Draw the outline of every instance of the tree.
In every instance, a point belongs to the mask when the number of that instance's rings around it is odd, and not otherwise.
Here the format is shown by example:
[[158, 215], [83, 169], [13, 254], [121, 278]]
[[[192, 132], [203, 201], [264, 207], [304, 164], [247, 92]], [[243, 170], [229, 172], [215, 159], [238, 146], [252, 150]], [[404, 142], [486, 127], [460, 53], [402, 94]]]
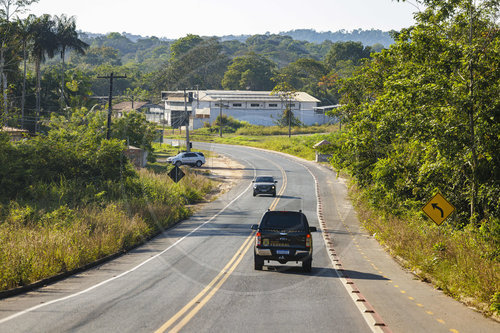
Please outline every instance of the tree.
[[70, 59], [72, 63], [81, 64], [86, 64], [94, 66], [100, 66], [98, 65], [108, 64], [112, 66], [121, 66], [122, 64], [119, 54], [119, 51], [116, 49], [108, 46], [104, 46], [96, 47], [93, 46], [88, 49], [84, 55], [72, 54]]
[[187, 36], [179, 39], [174, 42], [171, 46], [171, 55], [172, 59], [177, 59], [177, 60], [181, 59], [183, 55], [184, 55], [204, 41], [200, 36], [189, 34]]
[[132, 110], [132, 111], [125, 113], [124, 116], [113, 122], [112, 127], [112, 137], [125, 141], [129, 145], [139, 147], [148, 151], [148, 160], [154, 161], [154, 150], [151, 143], [158, 137], [158, 132], [157, 132], [154, 124], [147, 121], [145, 115], [139, 112]]
[[0, 20], [0, 36], [1, 40], [0, 51], [0, 83], [2, 94], [0, 98], [2, 109], [0, 121], [3, 123], [8, 121], [9, 115], [9, 107], [8, 109], [9, 101], [9, 76], [11, 76], [17, 71], [18, 65], [18, 57], [15, 51], [17, 43], [15, 37], [15, 25], [13, 22], [3, 21]]
[[[194, 42], [199, 40], [191, 35], [180, 40], [187, 39], [187, 43], [179, 42], [184, 47], [172, 47], [174, 55], [166, 67], [154, 73], [152, 80], [154, 81], [154, 87], [157, 91], [187, 88], [193, 88], [197, 86], [201, 89], [220, 89], [221, 81], [224, 73], [227, 67], [228, 60], [227, 56], [222, 53], [222, 47], [216, 38], [211, 38], [205, 39], [201, 42]], [[193, 47], [188, 50], [185, 44]]]
[[280, 118], [275, 121], [277, 125], [283, 127], [288, 125], [289, 133], [289, 137], [291, 137], [291, 126], [303, 126], [299, 119], [295, 117], [292, 110], [291, 103], [297, 92], [292, 86], [289, 82], [290, 78], [285, 75], [279, 75], [274, 79], [277, 83], [275, 87], [270, 94], [274, 95], [278, 95], [282, 101], [287, 104]]
[[363, 186], [369, 187], [380, 206], [385, 205], [397, 211], [418, 206], [437, 190], [444, 192], [457, 208], [456, 227], [500, 216], [498, 175], [500, 171], [500, 142], [496, 139], [500, 130], [499, 114], [500, 104], [500, 73], [494, 69], [500, 67], [500, 30], [497, 21], [500, 1], [483, 1], [476, 7], [471, 0], [420, 1], [428, 7], [417, 15], [417, 25], [399, 33], [395, 44], [379, 53], [351, 79], [345, 80], [342, 88], [344, 109], [349, 128], [342, 138], [342, 144], [334, 156], [339, 167], [348, 168]]
[[325, 63], [329, 68], [334, 69], [340, 67], [342, 61], [348, 61], [356, 66], [360, 64], [361, 59], [366, 59], [370, 57], [371, 48], [363, 46], [364, 45], [360, 42], [347, 41], [349, 42], [337, 42], [332, 45], [328, 53], [325, 58]]
[[325, 90], [320, 87], [319, 84], [321, 78], [328, 74], [328, 71], [322, 62], [308, 58], [302, 58], [281, 69], [280, 72], [290, 79], [290, 83], [294, 89], [307, 92], [312, 95], [321, 98], [325, 104], [331, 104], [331, 102], [326, 102], [329, 100]]
[[132, 109], [134, 109], [134, 102], [137, 101], [151, 101], [152, 97], [150, 92], [139, 87], [133, 88], [135, 89], [127, 88], [124, 92], [124, 97], [132, 102]]
[[[33, 42], [32, 55], [35, 60], [36, 82], [36, 120], [37, 122], [40, 115], [41, 104], [40, 106], [41, 77], [40, 67], [47, 57], [49, 58], [53, 58], [58, 47], [57, 38], [54, 30], [55, 28], [55, 24], [50, 15], [45, 14], [33, 21], [32, 28]], [[37, 129], [37, 126], [35, 126], [35, 133]]]
[[273, 62], [264, 57], [253, 53], [247, 55], [242, 57], [236, 57], [226, 71], [222, 80], [222, 86], [224, 89], [243, 90], [259, 90], [263, 91], [267, 90], [271, 90], [274, 85], [271, 79], [273, 76], [276, 66]]
[[28, 44], [32, 39], [32, 25], [35, 20], [36, 19], [34, 15], [29, 15], [26, 19], [22, 20], [18, 19], [17, 24], [17, 34], [22, 45], [23, 71], [22, 95], [21, 98], [21, 128], [24, 128], [25, 111], [26, 89], [27, 63], [28, 57], [27, 58], [28, 48]]
[[65, 74], [65, 58], [67, 50], [72, 50], [80, 54], [84, 54], [89, 45], [80, 40], [76, 31], [76, 22], [74, 17], [68, 17], [63, 14], [55, 17], [56, 29], [56, 34], [57, 42], [60, 53], [62, 63], [61, 84], [61, 93], [60, 104], [62, 109], [66, 104], [64, 93], [65, 89], [65, 84], [64, 80]]
[[40, 0], [0, 0], [0, 17], [4, 20], [9, 21], [14, 15], [23, 13], [27, 11], [27, 7], [34, 3], [36, 3]]
[[38, 0], [0, 0], [0, 23], [2, 31], [0, 45], [0, 85], [3, 92], [3, 112], [5, 117], [7, 117], [8, 111], [8, 96], [7, 98], [8, 80], [5, 71], [6, 61], [5, 54], [8, 50], [8, 41], [14, 34], [13, 25], [10, 24], [10, 21], [14, 15], [26, 12], [28, 6], [34, 3], [38, 2]]

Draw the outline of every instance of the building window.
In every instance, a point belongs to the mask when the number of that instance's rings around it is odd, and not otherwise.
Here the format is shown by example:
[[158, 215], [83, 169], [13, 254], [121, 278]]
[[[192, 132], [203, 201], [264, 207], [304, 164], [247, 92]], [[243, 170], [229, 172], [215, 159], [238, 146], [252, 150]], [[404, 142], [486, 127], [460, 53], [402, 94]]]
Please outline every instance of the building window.
[[251, 107], [260, 107], [260, 104], [258, 103], [251, 103]]
[[232, 106], [235, 107], [240, 107], [243, 105], [240, 103], [233, 103]]
[[278, 104], [274, 103], [271, 103], [270, 102], [269, 107], [278, 107]]
[[[167, 102], [167, 105], [172, 106], [184, 106], [184, 102], [176, 102], [170, 101], [172, 102]], [[191, 105], [191, 103], [186, 103], [186, 105]]]

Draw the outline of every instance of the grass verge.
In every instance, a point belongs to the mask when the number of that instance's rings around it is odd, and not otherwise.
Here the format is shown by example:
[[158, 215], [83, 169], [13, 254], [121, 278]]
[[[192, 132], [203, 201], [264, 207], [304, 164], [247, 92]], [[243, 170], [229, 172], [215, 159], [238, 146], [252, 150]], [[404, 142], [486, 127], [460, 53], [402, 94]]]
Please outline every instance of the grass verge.
[[[201, 201], [205, 195], [211, 191], [214, 185], [212, 181], [187, 169], [185, 178], [179, 183], [173, 183], [164, 170], [157, 170], [140, 170], [138, 179], [127, 179], [134, 184], [120, 184], [130, 189], [113, 200], [95, 201], [89, 204], [70, 206], [66, 204], [53, 208], [55, 204], [26, 203], [12, 202], [1, 207], [0, 234], [0, 290], [6, 290], [31, 283], [54, 275], [72, 270], [107, 256], [127, 249], [142, 243], [171, 225], [189, 216], [191, 211], [185, 206]], [[65, 192], [70, 185], [66, 184], [52, 184], [52, 192]], [[107, 196], [102, 192], [96, 196]]]

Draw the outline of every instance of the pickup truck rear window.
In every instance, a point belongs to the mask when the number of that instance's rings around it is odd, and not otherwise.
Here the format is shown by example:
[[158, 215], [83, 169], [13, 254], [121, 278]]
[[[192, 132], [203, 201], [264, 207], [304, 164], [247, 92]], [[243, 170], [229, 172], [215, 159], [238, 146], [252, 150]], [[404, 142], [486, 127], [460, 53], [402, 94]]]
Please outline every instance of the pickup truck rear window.
[[290, 230], [294, 230], [307, 231], [307, 220], [304, 214], [295, 212], [271, 212], [265, 214], [262, 221], [260, 225], [261, 229], [267, 229]]
[[272, 177], [256, 177], [255, 183], [256, 182], [266, 182], [270, 183], [274, 182], [274, 178]]

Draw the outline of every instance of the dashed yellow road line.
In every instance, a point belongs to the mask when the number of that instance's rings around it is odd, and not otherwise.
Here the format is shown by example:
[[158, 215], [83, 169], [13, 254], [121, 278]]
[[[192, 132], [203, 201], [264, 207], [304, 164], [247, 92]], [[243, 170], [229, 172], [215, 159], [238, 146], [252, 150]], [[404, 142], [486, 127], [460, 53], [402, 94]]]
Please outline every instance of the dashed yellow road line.
[[236, 268], [243, 258], [245, 254], [253, 244], [251, 240], [246, 246], [242, 253], [227, 272], [222, 278], [208, 294], [198, 303], [196, 305], [176, 326], [172, 328], [171, 332], [179, 332], [198, 312], [215, 294], [229, 277]]
[[277, 194], [277, 196], [272, 203], [269, 208], [270, 210], [274, 210], [276, 207], [280, 199], [280, 197], [284, 192], [286, 188], [287, 184], [287, 178], [286, 173], [283, 168], [278, 165], [275, 166], [277, 166], [280, 168], [282, 176], [283, 181], [283, 185], [280, 188], [280, 190]]
[[[246, 253], [250, 248], [253, 243], [253, 238], [256, 232], [252, 232], [250, 236], [245, 240], [243, 244], [236, 253], [226, 265], [210, 283], [197, 295], [155, 332], [156, 333], [162, 333], [173, 327], [168, 332], [179, 332], [200, 310], [215, 294], [234, 271], [241, 261]], [[286, 189], [287, 183], [287, 178], [285, 170], [280, 166], [273, 162], [281, 171], [283, 180], [283, 184], [269, 208], [271, 210], [275, 209], [280, 199], [280, 197]], [[171, 326], [178, 322], [174, 327]]]
[[197, 295], [179, 311], [157, 330], [156, 329], [155, 333], [159, 333], [164, 332], [170, 327], [182, 316], [190, 310], [193, 306], [195, 304], [210, 291], [214, 288], [214, 286], [220, 278], [224, 275], [229, 276], [229, 272], [235, 262], [239, 263], [240, 258], [242, 258], [245, 253], [248, 249], [248, 245], [252, 244], [254, 233], [252, 232], [244, 242], [242, 246], [238, 249], [236, 253], [232, 258], [213, 280]]

